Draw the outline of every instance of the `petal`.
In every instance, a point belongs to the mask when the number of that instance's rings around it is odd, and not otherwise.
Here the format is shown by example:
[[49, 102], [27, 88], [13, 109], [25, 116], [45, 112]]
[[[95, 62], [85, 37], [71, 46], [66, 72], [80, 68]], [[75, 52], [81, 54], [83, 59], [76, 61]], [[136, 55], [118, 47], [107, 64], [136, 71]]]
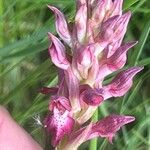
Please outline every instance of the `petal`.
[[113, 38], [114, 36], [115, 39], [114, 40], [116, 41], [120, 39], [121, 38], [123, 38], [126, 32], [128, 23], [130, 19], [131, 15], [131, 12], [130, 11], [126, 13], [121, 16], [117, 22], [115, 26], [115, 30]]
[[75, 75], [74, 74], [71, 68], [68, 68], [68, 69], [64, 71], [65, 75], [65, 78], [68, 89], [69, 97], [72, 108], [72, 111], [75, 112], [80, 111], [80, 107], [79, 96], [79, 81]]
[[100, 35], [100, 39], [107, 41], [108, 41], [108, 43], [111, 41], [115, 30], [114, 29], [117, 22], [119, 18], [118, 14], [117, 16], [114, 16], [110, 18], [104, 22], [102, 24]]
[[58, 90], [58, 88], [56, 87], [49, 87], [51, 88], [47, 87], [42, 87], [39, 91], [40, 93], [45, 94], [56, 94]]
[[99, 105], [103, 102], [104, 98], [102, 95], [103, 94], [98, 91], [94, 89], [87, 89], [89, 90], [85, 90], [85, 91], [81, 93], [80, 99], [86, 103], [88, 105], [94, 106], [98, 106]]
[[50, 33], [48, 33], [48, 35], [50, 39], [52, 42], [51, 46], [49, 48], [49, 53], [51, 57], [53, 63], [58, 67], [62, 69], [67, 69], [69, 66], [70, 65], [66, 57], [65, 52], [65, 48], [58, 38], [56, 37]]
[[132, 82], [132, 80], [135, 75], [143, 69], [143, 67], [131, 67], [133, 68], [128, 69], [124, 71], [123, 71], [116, 76], [110, 84], [105, 87], [111, 94], [112, 96], [117, 97], [123, 96], [127, 91], [131, 88], [133, 80]]
[[48, 8], [52, 10], [55, 14], [55, 21], [56, 19], [55, 23], [57, 32], [62, 39], [70, 46], [72, 45], [71, 37], [69, 32], [67, 22], [64, 15], [62, 14], [64, 13], [62, 13], [56, 8], [52, 6], [48, 5]]
[[82, 4], [77, 12], [75, 19], [75, 23], [77, 34], [78, 41], [82, 43], [83, 41], [84, 43], [84, 39], [86, 35], [87, 25], [87, 6], [88, 5], [84, 4], [83, 5]]
[[54, 147], [56, 147], [65, 135], [69, 135], [70, 133], [73, 129], [74, 124], [74, 120], [70, 117], [69, 116], [69, 112], [67, 111], [63, 114], [60, 113], [58, 109], [54, 108], [54, 112], [53, 112], [54, 114], [47, 117], [44, 122], [45, 126], [46, 129], [47, 127], [47, 131], [51, 134], [52, 138], [52, 141], [51, 142]]

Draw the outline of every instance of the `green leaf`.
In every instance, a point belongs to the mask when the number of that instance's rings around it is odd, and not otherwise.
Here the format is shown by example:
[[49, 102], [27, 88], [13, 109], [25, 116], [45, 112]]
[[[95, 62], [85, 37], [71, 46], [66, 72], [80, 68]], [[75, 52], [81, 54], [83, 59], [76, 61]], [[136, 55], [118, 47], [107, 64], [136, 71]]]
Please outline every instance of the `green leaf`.
[[138, 2], [140, 0], [125, 0], [124, 3], [123, 7], [124, 9], [125, 10], [129, 8], [134, 4]]
[[133, 60], [131, 64], [133, 65], [137, 65], [138, 62], [140, 57], [145, 44], [149, 34], [150, 30], [150, 20], [149, 20], [144, 27], [143, 31], [138, 44], [135, 49], [134, 53], [133, 54], [133, 59], [131, 60]]

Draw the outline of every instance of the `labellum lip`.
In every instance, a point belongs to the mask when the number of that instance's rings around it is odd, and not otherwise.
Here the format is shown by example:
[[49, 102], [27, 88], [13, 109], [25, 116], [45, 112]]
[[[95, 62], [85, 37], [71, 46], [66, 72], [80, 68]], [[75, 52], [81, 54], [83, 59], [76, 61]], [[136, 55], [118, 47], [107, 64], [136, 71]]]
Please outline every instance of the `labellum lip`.
[[74, 123], [74, 119], [69, 116], [69, 112], [67, 111], [66, 110], [63, 114], [56, 108], [54, 108], [53, 114], [48, 116], [47, 117], [44, 122], [45, 126], [46, 129], [47, 127], [47, 131], [51, 134], [52, 138], [51, 145], [52, 143], [52, 146], [56, 147], [65, 135], [69, 135], [70, 133], [73, 129]]

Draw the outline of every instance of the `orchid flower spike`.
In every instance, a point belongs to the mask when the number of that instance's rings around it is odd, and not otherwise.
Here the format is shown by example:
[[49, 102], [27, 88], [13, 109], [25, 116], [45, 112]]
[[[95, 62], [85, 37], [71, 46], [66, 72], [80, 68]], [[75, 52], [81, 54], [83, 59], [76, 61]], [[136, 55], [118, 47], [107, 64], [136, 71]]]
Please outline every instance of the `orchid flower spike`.
[[59, 37], [57, 37], [51, 33], [47, 33], [50, 41], [49, 52], [52, 61], [58, 68], [58, 83], [56, 87], [43, 87], [40, 91], [41, 93], [50, 95], [49, 110], [48, 114], [44, 121], [44, 126], [49, 134], [51, 135], [51, 143], [53, 147], [57, 147], [57, 150], [77, 150], [82, 143], [95, 137], [106, 138], [111, 144], [113, 138], [118, 130], [124, 125], [129, 123], [135, 120], [134, 116], [114, 115], [110, 115], [97, 122], [88, 124], [89, 120], [92, 116], [97, 108], [109, 98], [114, 97], [120, 97], [126, 94], [132, 86], [134, 76], [144, 68], [142, 67], [132, 67], [126, 70], [121, 71], [109, 84], [105, 85], [103, 83], [106, 76], [124, 67], [126, 63], [128, 50], [138, 43], [137, 41], [122, 43], [124, 36], [126, 32], [128, 23], [131, 17], [131, 12], [122, 12], [122, 6], [123, 0], [76, 0], [77, 5], [75, 19], [71, 25], [68, 23], [66, 18], [62, 12], [56, 7], [48, 5], [49, 9], [54, 13], [56, 30]]

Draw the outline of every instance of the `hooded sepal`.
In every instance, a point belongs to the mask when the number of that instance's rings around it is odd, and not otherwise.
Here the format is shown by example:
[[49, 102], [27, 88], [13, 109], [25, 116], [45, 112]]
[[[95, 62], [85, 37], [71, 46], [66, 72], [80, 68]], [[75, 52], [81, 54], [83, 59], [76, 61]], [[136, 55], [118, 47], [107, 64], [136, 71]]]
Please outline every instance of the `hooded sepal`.
[[48, 5], [48, 8], [54, 12], [55, 14], [55, 22], [56, 30], [59, 35], [64, 41], [65, 42], [70, 46], [72, 46], [72, 41], [69, 30], [68, 29], [67, 21], [66, 21], [65, 17], [61, 11], [60, 11], [55, 7]]
[[49, 38], [51, 41], [52, 42], [49, 48], [49, 53], [51, 57], [53, 63], [58, 67], [65, 70], [70, 66], [69, 60], [68, 62], [65, 52], [65, 48], [64, 46], [59, 39], [52, 34], [50, 33], [48, 33]]

